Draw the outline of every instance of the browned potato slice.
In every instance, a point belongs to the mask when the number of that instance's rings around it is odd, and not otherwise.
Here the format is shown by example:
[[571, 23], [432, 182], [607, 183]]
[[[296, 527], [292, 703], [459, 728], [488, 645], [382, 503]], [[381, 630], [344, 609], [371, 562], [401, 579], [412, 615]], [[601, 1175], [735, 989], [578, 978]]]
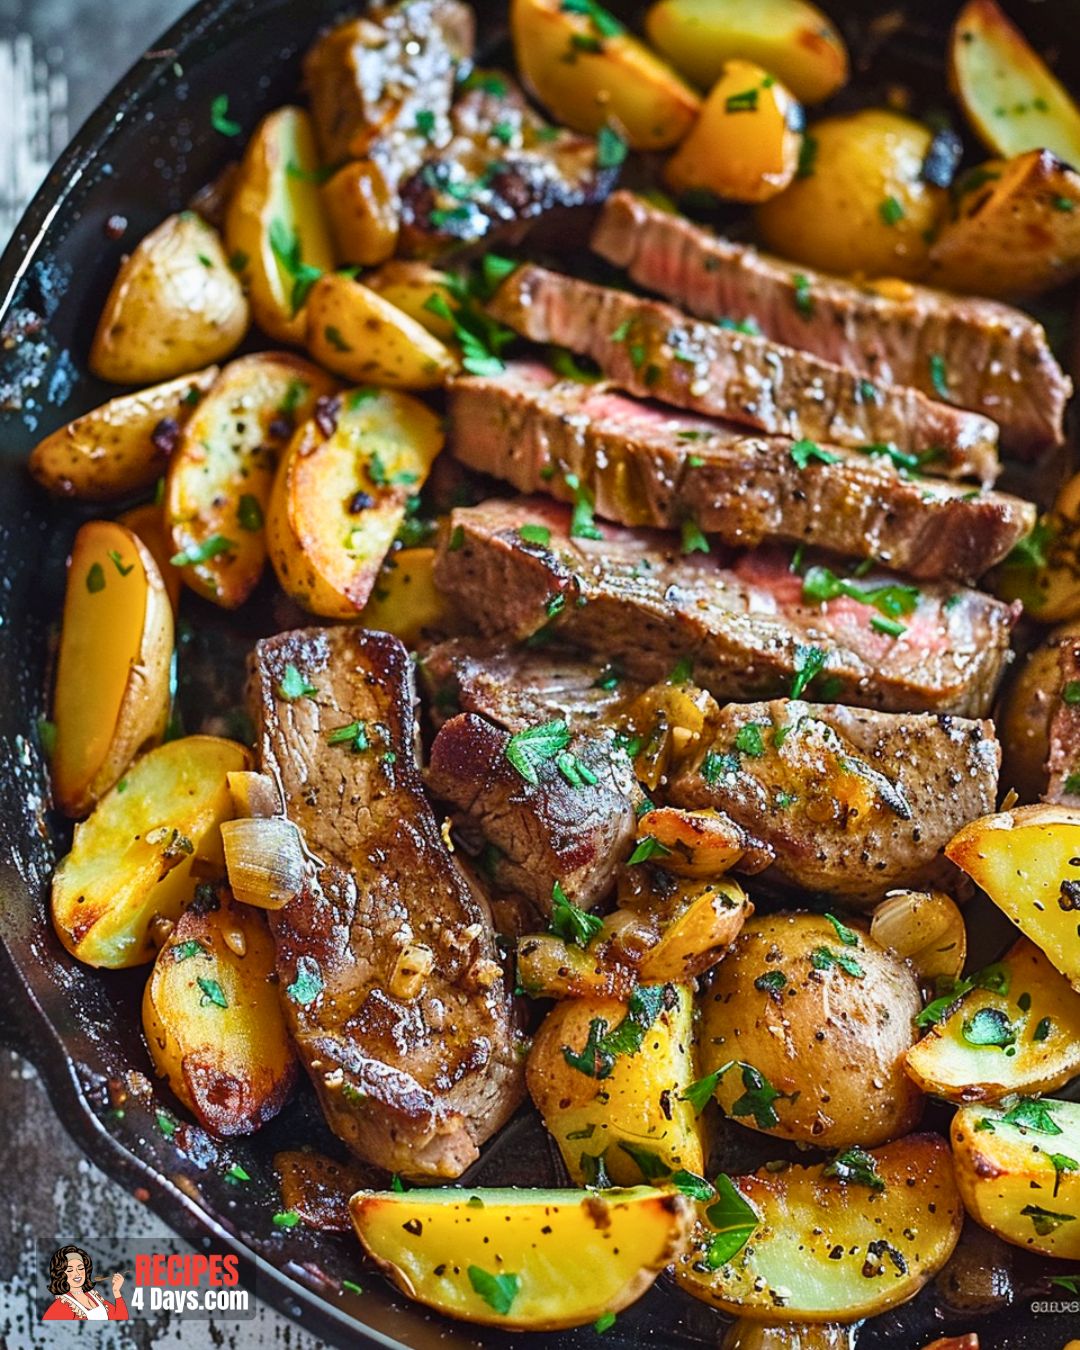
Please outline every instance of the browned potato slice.
[[58, 804], [68, 815], [83, 815], [121, 776], [135, 755], [162, 736], [168, 717], [173, 636], [173, 611], [156, 565], [147, 548], [127, 528], [108, 521], [90, 521], [79, 529], [70, 556], [53, 704], [56, 738], [51, 766], [53, 789]]
[[130, 530], [148, 549], [156, 564], [170, 601], [174, 616], [178, 612], [182, 583], [179, 571], [170, 561], [173, 554], [171, 539], [166, 527], [163, 506], [155, 502], [143, 504], [123, 513], [117, 517], [117, 523]]
[[715, 809], [687, 810], [664, 807], [647, 810], [638, 820], [637, 835], [642, 844], [652, 838], [660, 848], [663, 867], [677, 875], [695, 878], [709, 878], [727, 872], [745, 854], [746, 842], [743, 833], [728, 817]]
[[1070, 164], [1080, 165], [1080, 112], [1070, 96], [994, 0], [968, 0], [954, 22], [949, 51], [950, 82], [976, 132], [994, 152], [1008, 156], [1043, 148]]
[[248, 302], [215, 230], [192, 211], [169, 217], [145, 237], [122, 263], [98, 323], [89, 357], [91, 371], [102, 379], [123, 384], [149, 383], [168, 380], [227, 357], [241, 342], [249, 326]]
[[883, 947], [910, 961], [922, 981], [931, 982], [940, 977], [957, 978], [964, 967], [967, 950], [967, 934], [962, 913], [954, 901], [943, 892], [905, 890], [890, 893], [874, 911], [871, 919], [870, 936]]
[[94, 501], [112, 501], [148, 489], [164, 471], [181, 426], [191, 409], [216, 380], [219, 368], [212, 366], [187, 376], [128, 395], [115, 398], [53, 432], [34, 448], [28, 465], [37, 482], [56, 495]]
[[428, 306], [434, 296], [440, 297], [451, 312], [458, 306], [458, 299], [451, 287], [451, 278], [444, 272], [424, 262], [398, 260], [387, 263], [364, 277], [364, 284], [425, 328], [441, 342], [450, 343], [455, 337], [453, 322], [443, 314], [437, 313]]
[[309, 417], [318, 399], [332, 393], [337, 384], [313, 364], [291, 354], [267, 352], [244, 357], [229, 364], [189, 420], [169, 465], [164, 506], [170, 530], [172, 561], [193, 591], [226, 608], [235, 608], [246, 600], [261, 578], [266, 553], [263, 525], [279, 454], [297, 422]]
[[253, 1133], [280, 1111], [296, 1080], [297, 1066], [284, 1021], [275, 977], [275, 950], [264, 916], [223, 896], [218, 900], [209, 886], [181, 916], [157, 957], [144, 991], [142, 1014], [144, 1033], [156, 1070], [204, 1128], [219, 1137]]
[[321, 200], [331, 228], [338, 255], [344, 262], [365, 266], [375, 265], [392, 256], [397, 243], [399, 228], [399, 200], [379, 166], [367, 159], [349, 162], [335, 172], [321, 188]]
[[[722, 1344], [722, 1350], [854, 1350], [853, 1329], [849, 1326], [831, 1323], [812, 1324], [790, 1323], [767, 1324], [740, 1319], [728, 1332]], [[938, 1344], [938, 1350], [951, 1349]], [[979, 1350], [977, 1344], [967, 1350]], [[951, 1350], [962, 1350], [959, 1346]]]

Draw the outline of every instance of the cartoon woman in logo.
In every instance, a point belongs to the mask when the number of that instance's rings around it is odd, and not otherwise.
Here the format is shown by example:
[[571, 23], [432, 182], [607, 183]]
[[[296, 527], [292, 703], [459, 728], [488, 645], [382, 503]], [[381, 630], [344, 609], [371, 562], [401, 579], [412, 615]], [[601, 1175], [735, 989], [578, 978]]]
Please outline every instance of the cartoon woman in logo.
[[56, 1298], [43, 1315], [43, 1320], [128, 1320], [129, 1313], [120, 1292], [125, 1278], [119, 1272], [112, 1275], [113, 1303], [103, 1299], [95, 1292], [91, 1257], [87, 1252], [73, 1244], [57, 1250], [51, 1258], [48, 1289]]

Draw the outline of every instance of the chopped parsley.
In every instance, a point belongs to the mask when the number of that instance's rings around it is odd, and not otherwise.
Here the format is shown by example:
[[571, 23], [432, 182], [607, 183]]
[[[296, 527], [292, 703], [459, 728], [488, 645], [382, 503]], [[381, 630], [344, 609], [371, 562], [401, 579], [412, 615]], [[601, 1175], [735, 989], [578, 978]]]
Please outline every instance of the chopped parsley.
[[1000, 1009], [985, 1007], [976, 1011], [972, 1017], [964, 1020], [961, 1029], [964, 1040], [973, 1046], [1006, 1048], [1015, 1044], [1017, 1038], [1015, 1029], [1011, 1021]]
[[877, 1171], [877, 1163], [874, 1156], [859, 1146], [855, 1145], [838, 1154], [824, 1169], [822, 1176], [833, 1177], [844, 1183], [853, 1183], [866, 1186], [873, 1191], [883, 1191], [886, 1184]]
[[739, 761], [736, 755], [730, 753], [724, 754], [709, 750], [703, 759], [700, 772], [703, 779], [711, 786], [715, 786], [722, 776], [738, 773], [739, 769]]
[[807, 570], [803, 580], [802, 599], [822, 603], [840, 597], [846, 597], [873, 607], [890, 618], [911, 615], [917, 607], [921, 592], [916, 586], [897, 583], [892, 583], [869, 587], [862, 587], [840, 577], [824, 566], [813, 566]]
[[316, 687], [308, 683], [294, 664], [288, 663], [286, 667], [282, 678], [277, 686], [278, 695], [288, 701], [294, 701], [302, 697], [313, 697], [317, 691]]
[[830, 947], [820, 946], [812, 950], [810, 957], [811, 966], [816, 970], [821, 971], [834, 967], [838, 967], [853, 978], [865, 978], [865, 972], [859, 962], [848, 953], [840, 952], [834, 952]]
[[263, 527], [264, 519], [262, 508], [257, 498], [251, 494], [242, 494], [237, 504], [237, 521], [242, 529], [249, 532], [255, 532]]
[[492, 1274], [475, 1265], [470, 1265], [467, 1270], [470, 1283], [474, 1291], [497, 1313], [504, 1315], [509, 1313], [518, 1293], [520, 1282], [518, 1275], [509, 1273]]
[[940, 399], [947, 400], [950, 398], [946, 365], [943, 357], [938, 354], [932, 354], [929, 359], [930, 382], [934, 391]]
[[654, 836], [644, 836], [637, 844], [630, 856], [627, 865], [636, 865], [647, 861], [655, 857], [661, 857], [670, 856], [671, 850]]
[[297, 1226], [300, 1221], [300, 1214], [294, 1209], [277, 1212], [272, 1217], [272, 1223], [275, 1228], [280, 1229], [291, 1229]]
[[547, 548], [550, 544], [551, 532], [549, 528], [538, 524], [526, 523], [518, 528], [519, 536], [524, 542]]
[[327, 743], [331, 745], [346, 745], [355, 753], [360, 753], [370, 748], [370, 740], [368, 736], [366, 724], [362, 721], [356, 720], [348, 724], [331, 730], [327, 735]]
[[171, 564], [178, 567], [201, 564], [235, 548], [234, 541], [215, 532], [200, 543], [191, 545], [185, 549], [173, 555], [170, 559]]
[[1033, 1227], [1038, 1236], [1047, 1236], [1066, 1223], [1075, 1221], [1077, 1216], [1070, 1214], [1057, 1213], [1035, 1205], [1026, 1205], [1019, 1212], [1024, 1216], [1031, 1218]]
[[552, 912], [548, 930], [555, 935], [582, 948], [586, 947], [602, 928], [603, 922], [600, 917], [579, 908], [568, 899], [560, 883], [556, 879], [552, 892]]
[[639, 1051], [645, 1035], [665, 1007], [671, 1007], [676, 996], [672, 986], [638, 986], [628, 1001], [626, 1015], [616, 1027], [610, 1030], [606, 1018], [593, 1018], [590, 1022], [586, 1043], [579, 1053], [564, 1045], [562, 1052], [567, 1064], [588, 1077], [602, 1079], [609, 1077], [614, 1068], [616, 1058], [621, 1055], [634, 1055]]
[[628, 143], [616, 127], [606, 122], [599, 130], [597, 137], [596, 164], [600, 170], [617, 168], [627, 159]]
[[754, 987], [761, 992], [780, 993], [787, 985], [788, 981], [786, 975], [778, 969], [773, 969], [762, 974], [755, 978]]
[[730, 114], [744, 112], [753, 112], [757, 110], [758, 102], [758, 89], [753, 87], [728, 96], [725, 101], [725, 111]]
[[857, 947], [859, 943], [858, 934], [840, 921], [837, 917], [830, 913], [825, 913], [824, 917], [833, 927], [839, 939], [844, 945]]
[[298, 958], [295, 981], [286, 988], [286, 995], [295, 1003], [305, 1007], [311, 1004], [320, 994], [325, 986], [318, 963], [311, 956], [303, 955]]
[[752, 758], [761, 758], [765, 753], [766, 749], [762, 735], [762, 724], [751, 722], [740, 727], [735, 737], [735, 745], [738, 751]]
[[[599, 781], [596, 773], [576, 755], [568, 751], [564, 751], [556, 756], [556, 766], [560, 774], [572, 788], [577, 788], [596, 785]], [[564, 597], [558, 596], [556, 600], [562, 601]], [[549, 604], [549, 613], [553, 612]]]
[[435, 113], [428, 109], [421, 109], [415, 115], [415, 126], [416, 132], [429, 142], [432, 140], [435, 131], [436, 123]]
[[826, 464], [836, 463], [840, 460], [840, 456], [821, 447], [811, 440], [805, 439], [799, 439], [792, 444], [789, 451], [791, 458], [800, 470], [804, 470], [812, 460]]
[[804, 134], [800, 147], [796, 172], [796, 177], [801, 179], [813, 176], [815, 169], [819, 145], [817, 138], [809, 134]]
[[878, 211], [883, 222], [890, 227], [898, 224], [905, 216], [904, 208], [895, 196], [889, 195], [879, 204]]
[[574, 502], [570, 530], [570, 537], [598, 540], [603, 539], [603, 534], [593, 519], [594, 501], [591, 493], [580, 481], [575, 473], [564, 474], [564, 481], [573, 493]]
[[1043, 1017], [1037, 1024], [1032, 1035], [1032, 1039], [1037, 1042], [1042, 1042], [1048, 1039], [1052, 1032], [1053, 1028], [1052, 1020], [1048, 1017]]
[[524, 780], [534, 786], [539, 784], [538, 767], [539, 763], [553, 758], [567, 749], [570, 739], [570, 733], [566, 723], [559, 718], [546, 723], [525, 729], [512, 735], [506, 746], [505, 755], [508, 761]]
[[108, 555], [121, 577], [126, 576], [134, 569], [134, 563], [125, 565], [121, 554], [116, 550], [109, 550]]
[[106, 582], [104, 570], [100, 562], [94, 562], [87, 571], [85, 584], [87, 591], [93, 594], [101, 592], [105, 588]]
[[1050, 1103], [1036, 1098], [1023, 1098], [1006, 1112], [1002, 1119], [1002, 1123], [1008, 1124], [1020, 1129], [1026, 1129], [1049, 1135], [1060, 1135], [1063, 1131], [1052, 1116]]
[[1066, 682], [1063, 688], [1062, 695], [1063, 702], [1071, 706], [1080, 704], [1080, 680], [1074, 679]]
[[681, 528], [681, 540], [682, 554], [687, 555], [695, 552], [710, 553], [710, 546], [708, 540], [696, 522], [690, 519], [683, 521]]
[[789, 699], [798, 700], [813, 680], [825, 667], [827, 656], [824, 650], [815, 646], [797, 645], [794, 662], [795, 674], [790, 691]]
[[747, 1243], [760, 1222], [760, 1216], [727, 1174], [719, 1174], [715, 1184], [717, 1199], [706, 1209], [705, 1216], [714, 1231], [707, 1251], [706, 1262], [710, 1269], [717, 1269], [729, 1262]]
[[212, 1004], [225, 1010], [230, 1006], [219, 982], [210, 978], [199, 976], [196, 982], [202, 993], [200, 1000], [200, 1006]]
[[603, 1314], [593, 1323], [593, 1330], [599, 1334], [603, 1334], [612, 1328], [616, 1322], [616, 1313], [608, 1311]]
[[290, 299], [291, 314], [295, 315], [304, 304], [312, 287], [322, 274], [322, 269], [303, 262], [301, 241], [298, 232], [292, 230], [281, 220], [277, 218], [271, 222], [268, 236], [272, 252], [279, 266], [292, 280]]
[[794, 301], [797, 311], [805, 318], [809, 319], [814, 314], [814, 303], [810, 283], [805, 274], [795, 273], [792, 277], [794, 289]]
[[239, 136], [242, 130], [241, 125], [229, 117], [229, 95], [225, 93], [217, 94], [212, 100], [210, 107], [210, 117], [212, 128], [221, 135], [231, 138]]

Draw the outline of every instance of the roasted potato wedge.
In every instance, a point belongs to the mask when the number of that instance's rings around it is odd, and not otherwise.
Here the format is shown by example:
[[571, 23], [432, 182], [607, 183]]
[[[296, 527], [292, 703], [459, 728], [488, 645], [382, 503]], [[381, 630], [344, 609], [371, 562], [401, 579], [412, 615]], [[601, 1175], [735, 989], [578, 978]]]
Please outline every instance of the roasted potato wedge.
[[682, 78], [613, 19], [597, 22], [583, 7], [569, 9], [558, 0], [511, 0], [510, 21], [517, 66], [524, 82], [556, 120], [580, 132], [595, 133], [612, 119], [624, 131], [632, 149], [657, 150], [673, 147], [686, 135], [701, 109], [700, 98]]
[[1080, 990], [1080, 946], [1077, 942], [1080, 905], [1080, 809], [1034, 804], [972, 821], [953, 837], [946, 849], [946, 856], [963, 869], [1026, 936], [1047, 955], [1051, 964], [1065, 976], [1075, 989]]
[[735, 1204], [725, 1206], [724, 1224], [746, 1223], [746, 1244], [723, 1260], [731, 1235], [700, 1218], [689, 1247], [676, 1262], [676, 1280], [683, 1290], [723, 1310], [750, 1320], [775, 1321], [778, 1309], [795, 1322], [853, 1322], [908, 1301], [946, 1263], [959, 1237], [964, 1214], [946, 1143], [936, 1135], [913, 1135], [868, 1153], [858, 1149], [857, 1161], [869, 1184], [835, 1175], [837, 1164], [794, 1166], [731, 1178], [743, 1211]]
[[240, 282], [233, 271], [217, 231], [193, 212], [187, 211], [169, 217], [147, 235], [122, 262], [98, 322], [89, 356], [90, 370], [101, 379], [120, 384], [145, 384], [166, 381], [224, 359], [242, 342], [250, 323], [249, 306]]
[[1023, 547], [1019, 547], [991, 574], [994, 593], [1007, 600], [1020, 599], [1031, 616], [1044, 623], [1055, 623], [1080, 618], [1080, 474], [1075, 474], [1062, 486], [1051, 511], [1041, 517]]
[[654, 840], [660, 846], [663, 868], [677, 875], [698, 879], [716, 877], [726, 872], [741, 859], [746, 849], [745, 837], [739, 827], [721, 812], [712, 809], [686, 810], [669, 807], [648, 809], [638, 820], [637, 833], [639, 841]]
[[178, 610], [182, 585], [182, 580], [178, 569], [170, 563], [173, 552], [171, 540], [166, 528], [163, 506], [155, 502], [149, 502], [133, 508], [117, 517], [117, 522], [136, 535], [149, 551], [156, 564], [175, 616]]
[[870, 935], [878, 944], [911, 963], [921, 980], [929, 982], [941, 977], [956, 979], [964, 967], [967, 951], [967, 933], [962, 913], [954, 901], [943, 892], [906, 890], [890, 893], [875, 909], [871, 918]]
[[283, 1017], [275, 976], [275, 948], [264, 916], [206, 888], [180, 917], [158, 954], [144, 992], [142, 1014], [144, 1034], [157, 1072], [206, 1130], [220, 1137], [251, 1134], [280, 1111], [296, 1080], [297, 1065]]
[[993, 152], [1007, 156], [1018, 155], [1030, 150], [1045, 149], [1070, 164], [1080, 167], [1080, 109], [994, 0], [968, 0], [955, 19], [949, 50], [949, 81], [975, 131]]
[[324, 417], [305, 423], [297, 432], [279, 468], [267, 513], [267, 546], [278, 578], [285, 591], [310, 612], [333, 618], [355, 618], [365, 605], [405, 514], [407, 497], [420, 488], [445, 437], [437, 415], [413, 398], [397, 392], [360, 389], [344, 393]]
[[1004, 992], [982, 988], [973, 989], [907, 1053], [907, 1070], [924, 1092], [956, 1102], [993, 1101], [1014, 1093], [1032, 1094], [1054, 1091], [1080, 1072], [1080, 995], [1030, 940], [1021, 937], [996, 967]]
[[[564, 1000], [550, 1011], [535, 1038], [527, 1062], [526, 1081], [533, 1100], [558, 1144], [572, 1181], [595, 1183], [604, 1173], [620, 1185], [656, 1180], [683, 1169], [699, 1175], [704, 1162], [693, 1107], [681, 1097], [693, 1080], [692, 1041], [692, 999], [688, 987], [669, 984], [637, 988], [627, 1004], [606, 998]], [[638, 1049], [614, 1053], [606, 1051], [604, 1037], [622, 1025], [622, 1035], [637, 1042]]]
[[323, 365], [351, 381], [411, 389], [438, 388], [458, 367], [453, 353], [418, 322], [371, 289], [343, 273], [331, 273], [320, 279], [313, 288], [308, 303], [307, 347], [312, 356]]
[[[728, 1330], [720, 1350], [854, 1350], [853, 1329], [849, 1326], [831, 1323], [812, 1324], [784, 1323], [767, 1324], [741, 1319]], [[939, 1346], [937, 1350], [962, 1350], [959, 1346], [949, 1348]], [[964, 1350], [979, 1350], [977, 1344]]]
[[433, 297], [440, 297], [451, 312], [457, 307], [458, 297], [452, 287], [451, 278], [444, 272], [424, 262], [398, 260], [387, 263], [364, 277], [364, 284], [425, 328], [434, 337], [445, 344], [451, 342], [455, 335], [452, 321], [429, 306]]
[[432, 573], [434, 556], [434, 548], [420, 547], [394, 551], [387, 558], [378, 576], [372, 593], [361, 614], [361, 621], [366, 628], [392, 633], [411, 647], [426, 629], [438, 625], [449, 613], [448, 601], [434, 586]]
[[922, 1007], [918, 986], [911, 969], [867, 936], [827, 917], [799, 913], [758, 916], [747, 923], [715, 970], [702, 999], [698, 1031], [698, 1069], [725, 1113], [751, 1128], [827, 1148], [875, 1147], [910, 1130], [919, 1119], [923, 1097], [904, 1071], [905, 1055], [915, 1041], [914, 1019]]
[[1002, 786], [1016, 790], [1022, 803], [1033, 803], [1041, 797], [1047, 786], [1047, 761], [1049, 750], [1049, 726], [1058, 701], [1061, 680], [1060, 657], [1062, 644], [1080, 633], [1080, 623], [1073, 621], [1055, 629], [1019, 662], [1017, 671], [1007, 687], [995, 718], [997, 733], [1002, 746]]
[[29, 468], [35, 479], [53, 495], [91, 501], [112, 501], [149, 489], [164, 472], [181, 426], [200, 397], [206, 393], [218, 375], [218, 367], [211, 366], [178, 379], [111, 400], [51, 433], [31, 453]]
[[687, 78], [705, 90], [712, 87], [729, 61], [739, 57], [756, 63], [779, 78], [801, 102], [813, 103], [825, 100], [847, 82], [848, 55], [840, 32], [819, 9], [803, 0], [758, 0], [751, 6], [740, 0], [657, 0], [646, 14], [645, 25], [649, 41]]
[[271, 112], [262, 120], [248, 143], [226, 210], [225, 237], [231, 257], [247, 288], [255, 321], [272, 339], [289, 344], [302, 345], [306, 332], [305, 301], [315, 279], [335, 266], [334, 250], [324, 218], [316, 179], [319, 162], [309, 114], [301, 108], [286, 106]]
[[370, 159], [349, 161], [335, 172], [320, 188], [321, 201], [329, 223], [337, 253], [343, 262], [364, 266], [373, 266], [391, 257], [396, 247], [399, 231], [400, 203], [396, 192], [388, 182], [381, 168]]
[[53, 703], [56, 737], [51, 762], [52, 789], [58, 805], [69, 815], [82, 816], [121, 776], [138, 752], [161, 738], [168, 719], [174, 632], [172, 608], [158, 569], [149, 551], [131, 531], [113, 522], [91, 521], [79, 528], [69, 561]]
[[925, 280], [951, 290], [1001, 298], [1036, 295], [1065, 284], [1080, 274], [1080, 175], [1045, 150], [1033, 150], [1007, 162], [985, 167], [988, 176], [982, 186], [961, 195], [956, 216], [945, 223], [931, 246]]
[[197, 853], [207, 857], [220, 850], [220, 823], [231, 816], [233, 807], [226, 780], [229, 771], [251, 768], [250, 752], [237, 743], [213, 737], [195, 736], [167, 742], [136, 761], [123, 779], [103, 797], [93, 814], [75, 828], [72, 849], [53, 874], [52, 919], [61, 941], [72, 954], [89, 965], [116, 968], [141, 964], [154, 958], [156, 947], [150, 931], [153, 920], [175, 921], [194, 895], [196, 881], [191, 864]]
[[333, 379], [304, 359], [288, 353], [265, 352], [231, 362], [188, 421], [168, 468], [164, 508], [170, 529], [173, 563], [194, 592], [225, 608], [235, 608], [246, 600], [261, 578], [266, 552], [263, 524], [279, 455], [296, 423], [309, 417], [318, 399], [329, 395], [337, 388]]
[[993, 1107], [971, 1105], [961, 1108], [952, 1118], [951, 1133], [956, 1179], [966, 1210], [975, 1220], [1008, 1242], [1049, 1256], [1080, 1260], [1080, 1104], [1067, 1101], [1022, 1098]]
[[926, 269], [930, 237], [947, 205], [948, 193], [923, 179], [923, 165], [933, 137], [927, 125], [889, 110], [869, 108], [849, 115], [828, 118], [812, 125], [806, 134], [816, 143], [813, 173], [797, 179], [783, 192], [758, 206], [755, 214], [760, 235], [767, 246], [793, 260], [839, 274], [861, 273], [871, 277], [919, 278]]
[[802, 108], [787, 88], [772, 74], [748, 60], [731, 59], [712, 88], [698, 118], [664, 168], [665, 183], [677, 194], [698, 190], [710, 192], [722, 198], [746, 202], [762, 202], [782, 191], [794, 178], [798, 164], [804, 120]]
[[607, 1313], [616, 1313], [640, 1297], [683, 1247], [693, 1214], [690, 1202], [675, 1190], [642, 1188], [603, 1191], [425, 1188], [403, 1193], [360, 1191], [350, 1201], [354, 1227], [366, 1251], [407, 1296], [448, 1315], [481, 1324], [524, 1330], [556, 1330], [591, 1323]]

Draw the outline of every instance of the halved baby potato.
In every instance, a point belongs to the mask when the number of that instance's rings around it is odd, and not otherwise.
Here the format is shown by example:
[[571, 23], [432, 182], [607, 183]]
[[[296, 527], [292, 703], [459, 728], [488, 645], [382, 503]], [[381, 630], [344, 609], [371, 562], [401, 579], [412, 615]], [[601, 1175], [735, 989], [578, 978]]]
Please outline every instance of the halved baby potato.
[[993, 1101], [1014, 1093], [1030, 1094], [1054, 1091], [1080, 1072], [1080, 995], [1031, 941], [1022, 937], [999, 962], [1001, 992], [977, 987], [961, 998], [950, 1015], [937, 1024], [907, 1054], [907, 1071], [925, 1092], [956, 1102]]
[[310, 416], [318, 398], [330, 395], [336, 388], [334, 380], [309, 362], [289, 353], [263, 352], [231, 362], [188, 421], [168, 468], [164, 508], [170, 531], [172, 560], [187, 584], [198, 594], [225, 608], [235, 608], [247, 599], [261, 577], [266, 555], [264, 521], [279, 455], [297, 423]]
[[922, 980], [929, 982], [942, 977], [957, 978], [964, 967], [967, 951], [967, 935], [963, 915], [954, 901], [942, 891], [902, 890], [888, 894], [872, 913], [869, 935], [882, 946], [910, 962]]
[[386, 555], [405, 516], [407, 497], [418, 491], [445, 439], [438, 416], [418, 401], [399, 392], [357, 388], [342, 395], [332, 416], [307, 422], [298, 430], [279, 468], [267, 513], [267, 548], [282, 588], [309, 612], [332, 618], [355, 618], [365, 606]]
[[433, 576], [434, 548], [418, 547], [400, 550], [389, 555], [377, 577], [372, 593], [361, 614], [361, 622], [365, 628], [391, 633], [411, 647], [425, 629], [439, 624], [449, 613], [448, 600], [434, 587]]
[[400, 225], [400, 202], [395, 188], [379, 165], [369, 158], [346, 162], [320, 187], [321, 200], [328, 219], [338, 255], [344, 263], [366, 266], [376, 265], [391, 257], [396, 247]]
[[275, 975], [275, 948], [264, 916], [206, 886], [181, 916], [159, 952], [144, 991], [142, 1014], [144, 1033], [156, 1070], [203, 1127], [218, 1137], [251, 1134], [280, 1111], [295, 1082], [298, 1068], [285, 1025]]
[[1052, 1257], [1080, 1260], [1080, 1104], [1068, 1101], [1022, 1098], [992, 1107], [971, 1105], [963, 1107], [952, 1117], [951, 1136], [957, 1183], [966, 1208], [973, 1219], [1008, 1242]]
[[344, 273], [330, 273], [317, 281], [308, 300], [307, 348], [315, 360], [348, 380], [407, 389], [439, 388], [459, 366], [452, 352], [423, 326], [385, 298]]
[[968, 0], [955, 20], [949, 47], [949, 80], [975, 131], [993, 151], [1008, 156], [1043, 148], [1069, 164], [1080, 167], [1080, 112], [1072, 98], [994, 0]]
[[192, 898], [197, 883], [191, 868], [196, 855], [220, 854], [220, 824], [234, 813], [226, 776], [231, 771], [251, 768], [251, 755], [242, 745], [215, 737], [195, 736], [167, 742], [136, 761], [124, 778], [102, 798], [93, 814], [75, 828], [72, 850], [58, 865], [52, 884], [52, 920], [61, 941], [73, 956], [92, 966], [119, 968], [151, 961], [157, 949], [151, 929], [155, 919], [174, 922]]
[[676, 1281], [684, 1291], [725, 1311], [748, 1319], [775, 1323], [778, 1313], [795, 1322], [852, 1322], [878, 1314], [912, 1298], [947, 1261], [959, 1237], [964, 1215], [947, 1144], [937, 1135], [917, 1134], [872, 1151], [858, 1150], [858, 1171], [867, 1181], [836, 1174], [836, 1164], [784, 1167], [731, 1178], [736, 1194], [746, 1205], [747, 1242], [731, 1256], [713, 1244], [718, 1232], [702, 1214], [688, 1248], [676, 1262]]
[[657, 807], [647, 811], [638, 819], [637, 834], [639, 841], [653, 839], [660, 845], [663, 868], [677, 875], [693, 878], [711, 878], [725, 873], [740, 860], [746, 849], [745, 837], [739, 827], [721, 812], [711, 809], [687, 810], [670, 807]]
[[54, 495], [92, 501], [111, 501], [149, 489], [163, 473], [183, 422], [217, 377], [219, 367], [211, 366], [190, 375], [110, 400], [55, 431], [36, 445], [29, 460], [30, 472], [40, 484]]
[[420, 324], [439, 341], [449, 344], [455, 336], [452, 320], [431, 307], [432, 297], [439, 297], [451, 312], [457, 307], [458, 300], [448, 274], [429, 264], [418, 261], [395, 260], [387, 263], [364, 277], [364, 284]]
[[481, 1324], [523, 1330], [556, 1330], [583, 1325], [622, 1310], [642, 1295], [683, 1247], [692, 1217], [691, 1203], [675, 1190], [639, 1187], [604, 1191], [426, 1188], [404, 1192], [359, 1191], [349, 1202], [355, 1230], [366, 1251], [407, 1296], [448, 1315]]
[[612, 119], [624, 131], [632, 149], [657, 150], [674, 146], [686, 135], [701, 109], [700, 98], [680, 76], [608, 15], [598, 21], [587, 6], [569, 6], [557, 0], [511, 0], [510, 21], [517, 67], [524, 82], [557, 121], [581, 132], [593, 134]]
[[1063, 806], [1030, 805], [975, 820], [959, 831], [946, 847], [946, 856], [963, 869], [1026, 936], [1045, 953], [1051, 964], [1065, 976], [1075, 990], [1080, 987], [1080, 810]]
[[100, 379], [123, 384], [144, 384], [165, 381], [224, 359], [239, 345], [250, 323], [248, 303], [215, 229], [190, 210], [169, 217], [147, 235], [122, 262], [98, 322], [89, 357], [90, 368]]
[[704, 89], [712, 88], [727, 62], [737, 57], [756, 63], [782, 81], [800, 101], [808, 103], [820, 102], [838, 90], [848, 79], [848, 56], [841, 34], [823, 12], [805, 0], [757, 0], [750, 6], [743, 0], [657, 0], [646, 14], [645, 25], [649, 41], [687, 78]]
[[126, 527], [109, 521], [89, 521], [77, 532], [69, 562], [53, 704], [56, 739], [51, 761], [52, 786], [57, 803], [68, 815], [81, 816], [117, 781], [138, 752], [161, 738], [168, 719], [174, 631], [172, 608], [156, 564], [147, 547]]
[[117, 517], [117, 522], [135, 534], [149, 551], [155, 562], [169, 598], [175, 618], [178, 611], [182, 586], [180, 571], [171, 562], [173, 551], [170, 535], [166, 527], [163, 505], [156, 502], [148, 502], [127, 511]]
[[310, 116], [302, 108], [287, 106], [274, 110], [263, 119], [249, 141], [230, 196], [225, 219], [225, 237], [231, 258], [248, 290], [255, 322], [272, 338], [293, 345], [302, 345], [306, 330], [305, 300], [314, 280], [335, 266], [334, 250], [323, 214], [317, 181], [319, 162]]

